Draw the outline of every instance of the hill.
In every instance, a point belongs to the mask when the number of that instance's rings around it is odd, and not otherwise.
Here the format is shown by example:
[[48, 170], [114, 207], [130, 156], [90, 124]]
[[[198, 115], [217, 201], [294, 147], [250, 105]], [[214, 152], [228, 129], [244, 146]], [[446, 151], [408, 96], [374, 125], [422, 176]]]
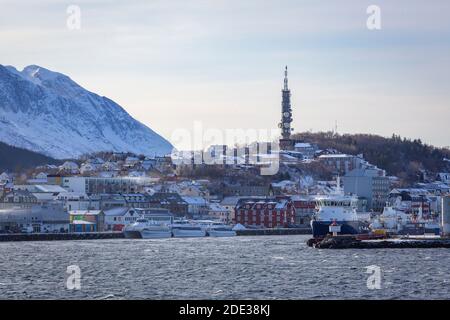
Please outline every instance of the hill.
[[294, 134], [293, 138], [316, 144], [322, 149], [331, 148], [338, 150], [340, 152], [354, 155], [362, 153], [365, 159], [381, 168], [386, 170], [389, 175], [394, 175], [406, 182], [413, 182], [420, 178], [422, 170], [432, 174], [450, 170], [450, 150], [445, 148], [438, 148], [424, 143], [419, 139], [406, 139], [394, 134], [390, 138], [369, 134], [336, 134], [329, 132], [319, 132], [317, 133], [306, 132]]
[[19, 172], [23, 169], [32, 168], [36, 166], [48, 164], [59, 164], [60, 162], [54, 159], [44, 155], [31, 151], [11, 146], [0, 141], [0, 173], [6, 170]]

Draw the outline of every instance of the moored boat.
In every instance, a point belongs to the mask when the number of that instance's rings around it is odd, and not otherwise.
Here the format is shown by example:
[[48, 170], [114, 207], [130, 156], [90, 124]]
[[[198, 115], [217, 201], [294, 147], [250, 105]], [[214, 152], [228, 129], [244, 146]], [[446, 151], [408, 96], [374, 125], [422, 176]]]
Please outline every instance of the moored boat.
[[198, 224], [191, 222], [187, 220], [180, 220], [174, 222], [171, 227], [172, 227], [172, 233], [173, 237], [179, 238], [196, 237], [205, 237], [206, 235], [206, 231]]
[[172, 231], [170, 226], [165, 224], [159, 224], [152, 221], [144, 218], [140, 218], [133, 223], [124, 228], [124, 231], [123, 231], [125, 238], [132, 239], [146, 239], [169, 238], [172, 236]]
[[311, 222], [312, 233], [314, 238], [322, 238], [331, 233], [330, 229], [335, 228], [337, 234], [344, 235], [351, 235], [368, 233], [369, 232], [367, 224], [359, 219], [356, 211], [356, 207], [357, 198], [353, 196], [348, 196], [344, 195], [339, 185], [339, 179], [337, 181], [338, 186], [333, 194], [323, 196], [316, 198], [316, 211]]

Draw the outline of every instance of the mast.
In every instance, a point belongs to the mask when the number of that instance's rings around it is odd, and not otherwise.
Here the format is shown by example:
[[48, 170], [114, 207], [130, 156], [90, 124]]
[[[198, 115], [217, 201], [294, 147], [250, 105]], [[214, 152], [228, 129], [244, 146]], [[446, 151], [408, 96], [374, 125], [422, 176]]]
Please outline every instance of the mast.
[[291, 122], [293, 121], [292, 116], [291, 102], [290, 100], [291, 94], [288, 85], [288, 69], [286, 65], [284, 73], [284, 86], [282, 92], [282, 99], [281, 122], [278, 124], [281, 130], [282, 138], [287, 140], [290, 139], [291, 131], [293, 130], [291, 127]]

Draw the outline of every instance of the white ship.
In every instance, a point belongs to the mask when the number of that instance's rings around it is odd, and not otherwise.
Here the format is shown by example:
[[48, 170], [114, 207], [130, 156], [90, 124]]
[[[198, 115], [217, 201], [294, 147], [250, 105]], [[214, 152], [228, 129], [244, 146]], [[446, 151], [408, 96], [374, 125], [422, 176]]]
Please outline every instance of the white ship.
[[140, 218], [135, 222], [125, 227], [123, 233], [124, 231], [125, 238], [132, 239], [147, 239], [168, 238], [172, 237], [172, 231], [170, 225], [165, 224], [155, 223], [154, 221], [143, 218]]
[[172, 225], [172, 233], [173, 237], [179, 238], [196, 237], [205, 237], [206, 235], [206, 230], [203, 229], [200, 224], [195, 223], [188, 220], [176, 220]]
[[314, 238], [322, 238], [330, 233], [330, 225], [334, 225], [340, 227], [340, 231], [339, 234], [356, 234], [367, 233], [368, 231], [366, 224], [360, 220], [356, 211], [357, 203], [357, 198], [354, 196], [345, 196], [340, 186], [340, 180], [338, 177], [336, 190], [332, 194], [323, 196], [316, 198], [316, 211], [311, 222], [312, 233]]
[[428, 233], [439, 235], [440, 231], [440, 227], [437, 221], [430, 219], [423, 219], [422, 209], [420, 206], [418, 215], [407, 214], [398, 208], [400, 207], [399, 201], [397, 201], [393, 206], [387, 205], [385, 206], [382, 214], [376, 218], [374, 220], [371, 225], [371, 230], [382, 230], [389, 233], [409, 235], [420, 235]]
[[372, 230], [382, 229], [388, 232], [393, 233], [397, 233], [401, 232], [410, 221], [408, 215], [392, 206], [386, 205], [383, 210], [383, 213], [373, 220], [370, 226]]
[[198, 221], [194, 221], [199, 224], [201, 228], [205, 231], [207, 236], [214, 237], [229, 237], [236, 236], [236, 232], [233, 230], [231, 226], [226, 225], [223, 223], [218, 221], [210, 220], [196, 220]]

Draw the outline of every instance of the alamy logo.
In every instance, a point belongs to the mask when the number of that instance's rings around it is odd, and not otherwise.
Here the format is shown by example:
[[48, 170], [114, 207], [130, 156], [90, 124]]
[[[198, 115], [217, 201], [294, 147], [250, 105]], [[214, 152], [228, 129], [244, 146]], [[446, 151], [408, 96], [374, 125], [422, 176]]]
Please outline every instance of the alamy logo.
[[368, 29], [371, 30], [380, 30], [381, 28], [381, 10], [379, 6], [375, 5], [370, 5], [367, 9], [366, 11], [369, 16], [366, 23]]
[[75, 265], [71, 265], [67, 267], [66, 273], [69, 275], [66, 281], [66, 288], [69, 290], [80, 290], [81, 288], [81, 270], [79, 266]]
[[370, 276], [368, 277], [366, 285], [369, 290], [380, 289], [381, 289], [381, 269], [380, 267], [375, 265], [371, 265], [371, 266], [366, 267], [366, 273], [370, 274]]
[[81, 10], [79, 6], [75, 5], [70, 5], [69, 7], [68, 5], [66, 12], [68, 15], [66, 24], [68, 29], [71, 30], [77, 30], [81, 29]]

